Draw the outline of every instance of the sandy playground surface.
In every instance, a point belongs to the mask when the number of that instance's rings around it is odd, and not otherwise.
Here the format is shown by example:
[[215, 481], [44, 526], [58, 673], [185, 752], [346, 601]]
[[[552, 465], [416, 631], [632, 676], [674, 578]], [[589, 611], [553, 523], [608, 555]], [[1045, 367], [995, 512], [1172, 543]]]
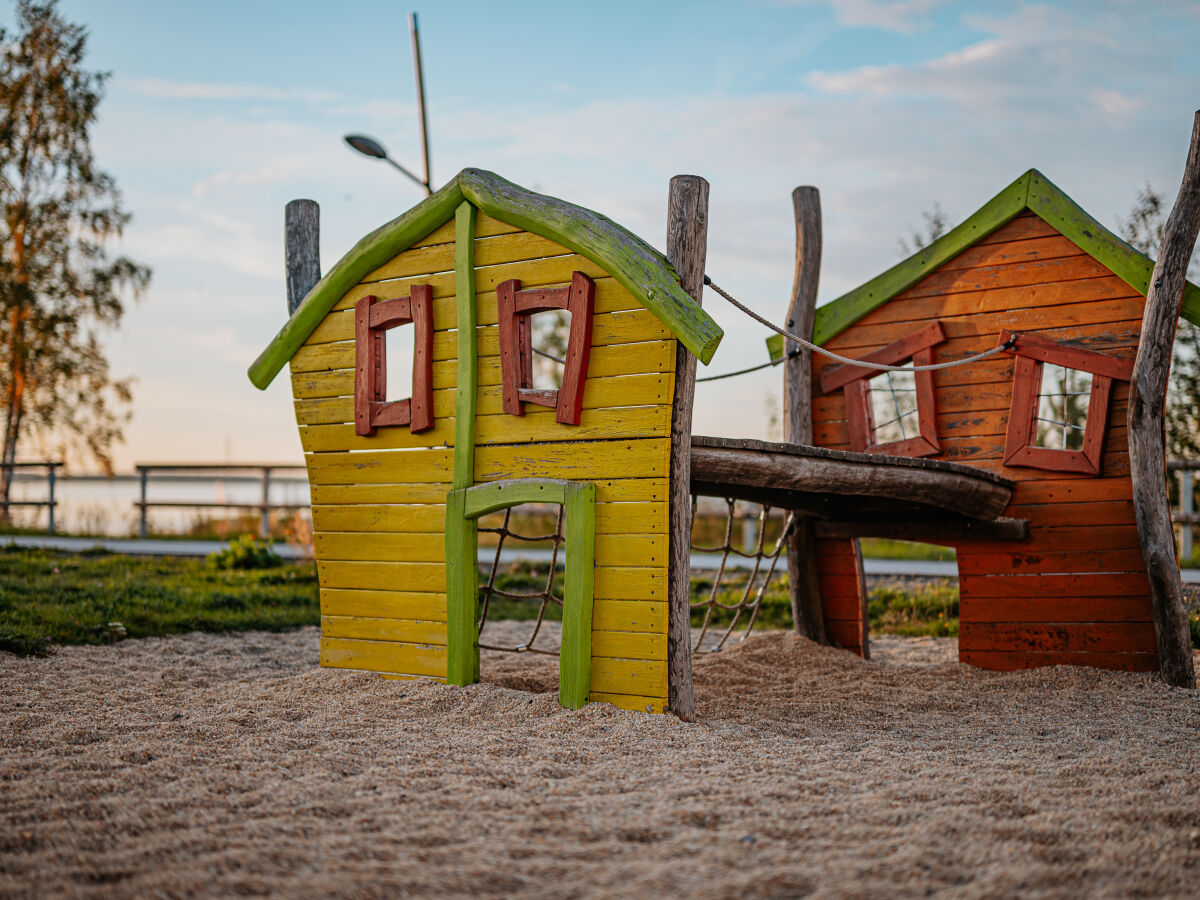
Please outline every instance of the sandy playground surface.
[[193, 635], [62, 650], [46, 660], [0, 656], [0, 896], [156, 896], [266, 894], [304, 897], [428, 895], [639, 896], [1152, 896], [1200, 894], [1200, 704], [1196, 693], [1168, 689], [1153, 677], [1067, 668], [998, 675], [956, 665], [951, 641], [881, 639], [871, 663], [779, 632], [696, 662], [700, 722], [624, 712], [600, 703], [568, 713], [547, 693], [556, 678], [552, 661], [492, 655], [483, 662], [488, 684], [460, 690], [316, 668], [316, 629], [283, 634]]

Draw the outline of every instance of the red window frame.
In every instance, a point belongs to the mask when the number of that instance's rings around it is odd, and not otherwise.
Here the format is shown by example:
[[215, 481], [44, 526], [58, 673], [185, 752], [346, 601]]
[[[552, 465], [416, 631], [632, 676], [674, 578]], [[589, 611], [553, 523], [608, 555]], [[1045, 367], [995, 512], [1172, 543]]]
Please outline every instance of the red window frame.
[[[378, 427], [407, 425], [413, 434], [433, 429], [432, 372], [433, 334], [431, 284], [413, 285], [409, 297], [379, 300], [374, 296], [363, 297], [355, 303], [355, 433], [362, 436], [374, 435]], [[411, 397], [392, 401], [386, 399], [386, 330], [407, 324], [414, 325], [414, 343]]]
[[[1013, 391], [1007, 430], [1004, 464], [1008, 466], [1099, 475], [1113, 380], [1131, 381], [1133, 362], [1023, 334], [1015, 334], [1006, 330], [1001, 332], [1000, 343], [1016, 341], [1007, 353], [1015, 356]], [[1091, 373], [1092, 382], [1081, 450], [1056, 449], [1035, 446], [1037, 431], [1035, 424], [1038, 411], [1044, 363]]]
[[[502, 381], [502, 406], [505, 413], [523, 417], [525, 402], [556, 409], [557, 423], [575, 425], [580, 423], [584, 386], [590, 356], [595, 287], [594, 282], [582, 272], [575, 271], [569, 286], [563, 288], [522, 290], [520, 279], [512, 279], [497, 285], [499, 337]], [[562, 386], [557, 390], [539, 390], [533, 388], [532, 314], [551, 310], [567, 310], [571, 318]]]
[[[914, 373], [916, 392], [919, 436], [880, 444], [873, 441], [875, 428], [873, 408], [870, 398], [869, 381], [880, 372], [852, 365], [842, 365], [825, 369], [821, 376], [821, 390], [827, 394], [842, 387], [845, 393], [848, 437], [854, 451], [912, 457], [920, 457], [938, 454], [941, 450], [937, 430], [935, 385], [932, 371], [918, 371]], [[916, 367], [934, 363], [933, 347], [947, 339], [941, 321], [935, 321], [863, 357], [863, 361], [889, 365], [901, 365], [911, 360]]]

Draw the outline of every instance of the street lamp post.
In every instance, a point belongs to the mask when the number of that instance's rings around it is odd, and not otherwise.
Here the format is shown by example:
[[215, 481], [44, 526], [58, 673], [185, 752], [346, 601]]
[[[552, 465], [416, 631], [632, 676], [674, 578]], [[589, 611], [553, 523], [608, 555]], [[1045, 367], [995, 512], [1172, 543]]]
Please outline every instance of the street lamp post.
[[379, 141], [361, 134], [352, 134], [344, 136], [346, 143], [358, 152], [370, 157], [386, 161], [403, 174], [423, 188], [427, 196], [432, 193], [427, 121], [417, 20], [417, 16], [414, 11], [410, 16], [410, 25], [417, 97], [425, 175], [423, 180], [404, 166], [392, 159]]
[[357, 134], [351, 134], [343, 137], [347, 144], [355, 150], [366, 156], [383, 160], [387, 162], [424, 189], [427, 195], [431, 193], [431, 186], [388, 155], [386, 149], [376, 140], [368, 136]]

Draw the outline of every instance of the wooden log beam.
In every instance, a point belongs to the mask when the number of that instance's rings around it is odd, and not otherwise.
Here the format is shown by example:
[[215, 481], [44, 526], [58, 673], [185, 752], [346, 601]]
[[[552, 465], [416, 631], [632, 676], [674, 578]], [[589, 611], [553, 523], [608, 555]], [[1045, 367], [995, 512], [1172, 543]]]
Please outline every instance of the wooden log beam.
[[[695, 716], [690, 625], [691, 463], [691, 436], [697, 358], [680, 341], [677, 345], [672, 423], [672, 445], [670, 467], [668, 606], [668, 708], [683, 721], [693, 721]], [[666, 247], [668, 260], [679, 276], [682, 289], [699, 306], [701, 302], [706, 258], [709, 183], [698, 176], [679, 175], [670, 180]]]
[[285, 261], [288, 315], [292, 315], [310, 290], [320, 279], [319, 238], [319, 206], [314, 200], [298, 199], [285, 204]]
[[[795, 188], [792, 195], [796, 232], [796, 242], [793, 290], [787, 318], [787, 329], [811, 341], [815, 318], [822, 249], [822, 223], [819, 190], [811, 185]], [[798, 519], [788, 543], [787, 554], [790, 599], [795, 630], [819, 643], [828, 643], [820, 594], [816, 554], [816, 541], [811, 517], [803, 516]], [[812, 414], [811, 355], [809, 350], [794, 346], [785, 341], [783, 382], [784, 436], [786, 442], [794, 444], [811, 444], [813, 440]]]
[[867, 522], [819, 522], [815, 524], [816, 536], [824, 538], [851, 538], [874, 537], [930, 543], [944, 545], [953, 545], [964, 540], [983, 540], [992, 541], [1023, 540], [1029, 537], [1029, 520], [1001, 517], [988, 522], [970, 521], [927, 521], [878, 520]]
[[1200, 228], [1200, 110], [1195, 115], [1191, 143], [1178, 196], [1166, 223], [1145, 304], [1140, 340], [1130, 387], [1127, 422], [1130, 462], [1136, 518], [1149, 581], [1162, 678], [1170, 685], [1195, 689], [1196, 683], [1189, 629], [1165, 485], [1166, 479], [1164, 422], [1166, 391], [1175, 335], [1186, 282], [1186, 274]]
[[691, 454], [691, 472], [694, 479], [711, 485], [752, 486], [776, 490], [824, 494], [843, 494], [881, 497], [938, 507], [974, 520], [987, 521], [1001, 515], [1011, 499], [1014, 485], [1009, 480], [963, 465], [938, 461], [836, 451], [808, 446], [693, 436]]

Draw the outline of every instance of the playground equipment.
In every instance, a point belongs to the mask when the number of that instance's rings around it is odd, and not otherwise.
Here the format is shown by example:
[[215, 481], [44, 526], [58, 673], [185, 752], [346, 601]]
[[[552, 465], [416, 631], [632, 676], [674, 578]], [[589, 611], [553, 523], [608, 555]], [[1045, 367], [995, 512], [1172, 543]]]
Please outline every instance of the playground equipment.
[[[821, 310], [814, 310], [813, 234], [801, 250], [792, 328], [815, 321], [814, 342], [893, 371], [914, 360], [915, 407], [896, 411], [904, 437], [887, 438], [870, 402], [874, 369], [817, 364], [811, 386], [804, 381], [807, 352], [787, 358], [790, 443], [693, 438], [690, 430], [696, 359], [709, 362], [723, 334], [702, 308], [708, 183], [688, 175], [671, 180], [666, 257], [603, 215], [519, 188], [488, 172], [468, 169], [409, 212], [366, 236], [322, 277], [317, 256], [317, 205], [297, 200], [287, 207], [289, 321], [249, 370], [261, 389], [288, 363], [310, 482], [322, 611], [321, 664], [467, 684], [479, 678], [478, 519], [533, 502], [561, 507], [554, 552], [566, 556], [559, 700], [572, 708], [596, 700], [692, 718], [689, 570], [692, 493], [751, 500], [790, 510], [788, 560], [797, 628], [867, 655], [862, 570], [855, 537], [878, 533], [963, 546], [964, 608], [988, 610], [986, 622], [965, 615], [967, 661], [1007, 667], [1069, 660], [1139, 669], [1153, 665], [1143, 594], [1117, 601], [1107, 583], [1134, 589], [1133, 535], [1123, 440], [1100, 408], [1123, 402], [1142, 297], [1119, 285], [1136, 254], [1110, 236], [1074, 250], [1082, 225], [1104, 231], [1036, 173], [1029, 173], [963, 225], [912, 259]], [[1081, 449], [1043, 447], [1028, 429], [1040, 395], [1036, 376], [1050, 362], [1091, 374], [1091, 412]], [[560, 382], [538, 385], [534, 368], [536, 315], [563, 310], [570, 314]], [[399, 328], [412, 348], [411, 395], [387, 396], [387, 334]], [[1060, 521], [1032, 508], [1067, 509], [1075, 499], [1099, 505], [1104, 521]], [[1013, 368], [1019, 373], [1020, 428], [1004, 430]], [[1071, 627], [1034, 625], [1065, 595]], [[997, 271], [1015, 263], [1036, 276], [1001, 285]], [[1117, 558], [1128, 578], [1089, 577]], [[1046, 589], [1028, 592], [1016, 571], [1039, 573]], [[1049, 453], [1055, 477], [1030, 477]]]
[[[1122, 242], [1037, 171], [1031, 169], [937, 242], [814, 313], [813, 341], [828, 351], [879, 363], [920, 365], [966, 357], [1002, 345], [1004, 353], [950, 369], [883, 373], [814, 357], [811, 396], [813, 442], [824, 447], [960, 462], [1011, 479], [1016, 485], [1005, 515], [1028, 523], [1028, 536], [951, 533], [944, 541], [957, 549], [960, 596], [959, 659], [989, 669], [1072, 663], [1143, 671], [1160, 668], [1149, 583], [1134, 508], [1126, 423], [1128, 395], [1153, 262]], [[810, 549], [815, 555], [826, 627], [835, 642], [867, 654], [865, 587], [856, 573], [858, 545], [845, 528], [835, 534], [819, 529]], [[852, 529], [854, 536], [914, 537], [908, 523], [880, 520]], [[1200, 322], [1200, 291], [1187, 284], [1182, 314]]]

